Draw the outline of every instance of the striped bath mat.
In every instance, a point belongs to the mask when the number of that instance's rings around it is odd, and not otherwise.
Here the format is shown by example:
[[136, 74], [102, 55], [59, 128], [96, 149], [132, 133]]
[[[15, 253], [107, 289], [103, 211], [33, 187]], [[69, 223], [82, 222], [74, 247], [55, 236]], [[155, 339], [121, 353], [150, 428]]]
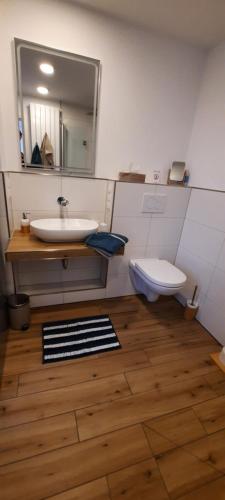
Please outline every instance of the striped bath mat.
[[72, 359], [121, 348], [120, 344], [111, 321], [108, 315], [101, 315], [99, 316], [83, 317], [70, 320], [45, 323], [42, 327], [43, 339], [43, 363], [47, 363]]

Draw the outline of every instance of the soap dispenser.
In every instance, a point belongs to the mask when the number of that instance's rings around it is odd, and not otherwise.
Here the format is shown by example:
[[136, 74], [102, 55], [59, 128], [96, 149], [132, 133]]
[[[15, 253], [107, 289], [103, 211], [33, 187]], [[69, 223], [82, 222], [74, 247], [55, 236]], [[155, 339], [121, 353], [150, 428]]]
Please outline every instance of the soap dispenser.
[[29, 212], [23, 212], [21, 222], [21, 232], [25, 234], [28, 234], [30, 231], [30, 222], [29, 215], [28, 217]]

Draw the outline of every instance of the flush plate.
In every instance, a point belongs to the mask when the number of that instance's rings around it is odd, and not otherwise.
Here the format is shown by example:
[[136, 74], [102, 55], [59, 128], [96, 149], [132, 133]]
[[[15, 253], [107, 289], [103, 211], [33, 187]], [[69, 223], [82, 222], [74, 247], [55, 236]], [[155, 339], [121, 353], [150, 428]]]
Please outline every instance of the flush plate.
[[165, 211], [167, 200], [167, 195], [163, 194], [151, 194], [145, 193], [143, 197], [142, 208], [142, 213], [162, 213]]

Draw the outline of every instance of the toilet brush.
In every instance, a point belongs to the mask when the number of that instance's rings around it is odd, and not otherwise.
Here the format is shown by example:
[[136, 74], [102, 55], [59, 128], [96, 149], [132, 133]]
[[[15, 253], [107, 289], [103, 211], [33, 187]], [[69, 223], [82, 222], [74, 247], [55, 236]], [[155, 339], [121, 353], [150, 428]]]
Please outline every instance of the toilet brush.
[[193, 320], [195, 317], [198, 311], [199, 307], [198, 302], [195, 301], [196, 294], [197, 292], [198, 286], [196, 285], [194, 289], [193, 295], [191, 300], [187, 300], [187, 304], [185, 308], [184, 314], [184, 318], [189, 321]]
[[194, 291], [191, 302], [191, 305], [194, 306], [194, 303], [197, 291], [198, 286], [196, 285], [194, 289]]

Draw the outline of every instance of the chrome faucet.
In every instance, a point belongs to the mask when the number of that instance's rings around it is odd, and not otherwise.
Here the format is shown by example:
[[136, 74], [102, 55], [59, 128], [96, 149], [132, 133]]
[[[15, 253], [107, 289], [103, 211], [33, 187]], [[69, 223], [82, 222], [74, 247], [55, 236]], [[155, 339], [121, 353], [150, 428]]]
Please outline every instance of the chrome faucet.
[[60, 206], [60, 218], [64, 219], [66, 217], [65, 210], [66, 207], [69, 203], [69, 201], [63, 197], [61, 196], [57, 198], [57, 202]]
[[60, 206], [62, 207], [66, 207], [69, 203], [69, 201], [63, 197], [61, 196], [59, 197], [58, 197], [57, 201]]

